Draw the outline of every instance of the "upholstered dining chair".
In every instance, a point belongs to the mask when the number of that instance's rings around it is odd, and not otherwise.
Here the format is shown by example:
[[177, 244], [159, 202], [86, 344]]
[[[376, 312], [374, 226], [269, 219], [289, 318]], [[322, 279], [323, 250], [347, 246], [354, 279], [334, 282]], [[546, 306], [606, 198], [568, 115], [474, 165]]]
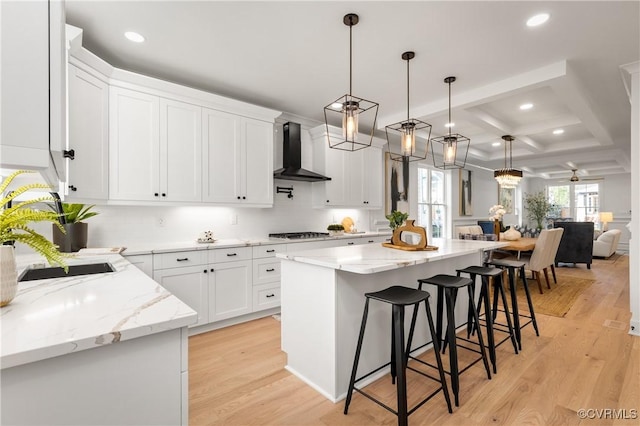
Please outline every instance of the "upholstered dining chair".
[[521, 256], [520, 260], [527, 263], [525, 269], [530, 270], [533, 276], [537, 281], [540, 293], [543, 294], [541, 278], [541, 272], [543, 272], [546, 280], [547, 287], [551, 289], [548, 273], [549, 266], [552, 271], [554, 282], [557, 283], [554, 265], [555, 258], [563, 232], [563, 228], [556, 228], [554, 229], [546, 229], [541, 231], [540, 235], [536, 241], [535, 247], [530, 256]]

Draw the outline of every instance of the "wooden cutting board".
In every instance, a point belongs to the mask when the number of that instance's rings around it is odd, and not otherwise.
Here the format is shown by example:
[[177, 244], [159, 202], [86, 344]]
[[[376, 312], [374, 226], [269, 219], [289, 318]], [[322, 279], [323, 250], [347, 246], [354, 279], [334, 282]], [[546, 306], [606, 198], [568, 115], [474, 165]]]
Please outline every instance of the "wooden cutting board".
[[438, 246], [428, 246], [424, 247], [410, 246], [409, 245], [405, 246], [400, 246], [389, 243], [383, 243], [381, 244], [385, 247], [407, 251], [433, 251], [438, 250]]

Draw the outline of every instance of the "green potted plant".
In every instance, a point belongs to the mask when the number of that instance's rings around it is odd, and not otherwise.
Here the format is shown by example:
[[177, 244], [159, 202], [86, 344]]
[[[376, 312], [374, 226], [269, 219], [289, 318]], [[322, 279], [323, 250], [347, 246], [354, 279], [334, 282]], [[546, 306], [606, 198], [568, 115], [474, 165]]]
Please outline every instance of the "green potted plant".
[[552, 208], [552, 206], [543, 190], [538, 192], [529, 194], [525, 192], [524, 200], [527, 211], [527, 216], [529, 220], [535, 221], [538, 229], [543, 229], [543, 222]]
[[408, 213], [404, 213], [399, 211], [394, 211], [390, 214], [385, 216], [389, 221], [389, 225], [392, 230], [394, 231], [398, 228], [403, 225], [403, 224], [407, 219], [409, 215]]
[[327, 227], [327, 231], [328, 229], [330, 235], [333, 236], [342, 235], [344, 231], [344, 229], [343, 225], [339, 224], [331, 224]]
[[62, 208], [62, 212], [58, 212], [56, 205], [51, 206], [51, 209], [59, 213], [59, 226], [53, 226], [53, 242], [58, 245], [61, 252], [76, 252], [83, 248], [87, 248], [88, 230], [88, 224], [83, 222], [99, 213], [90, 211], [96, 205], [88, 205], [76, 203], [61, 203]]
[[7, 191], [14, 178], [23, 173], [31, 173], [24, 171], [17, 171], [8, 176], [0, 185], [0, 193], [2, 197], [0, 205], [0, 307], [6, 305], [13, 300], [17, 291], [17, 269], [13, 244], [17, 242], [25, 244], [40, 254], [51, 264], [57, 264], [67, 269], [64, 261], [65, 256], [57, 249], [56, 245], [30, 227], [30, 222], [52, 222], [54, 226], [59, 226], [58, 215], [48, 211], [41, 211], [31, 207], [35, 203], [53, 201], [52, 196], [43, 196], [30, 200], [13, 203], [16, 198], [29, 190], [40, 189], [50, 189], [47, 185], [35, 183], [21, 186], [11, 191]]

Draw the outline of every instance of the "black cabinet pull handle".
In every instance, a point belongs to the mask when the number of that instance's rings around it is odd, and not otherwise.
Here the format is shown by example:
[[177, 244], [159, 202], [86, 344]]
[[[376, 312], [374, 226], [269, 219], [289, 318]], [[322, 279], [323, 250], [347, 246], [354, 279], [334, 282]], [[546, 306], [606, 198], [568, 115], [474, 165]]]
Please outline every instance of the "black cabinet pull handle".
[[368, 240], [368, 243], [372, 243], [375, 241], [373, 240]]
[[243, 200], [246, 199], [246, 196], [243, 196], [242, 198]]
[[177, 258], [176, 261], [180, 262], [184, 261], [188, 261], [190, 259], [187, 257], [183, 258]]
[[271, 250], [266, 250], [267, 253], [271, 253], [275, 252], [275, 249], [269, 249]]
[[214, 272], [215, 271], [212, 267], [210, 270], [210, 272]]
[[63, 158], [69, 158], [70, 160], [74, 160], [75, 158], [75, 150], [73, 149], [69, 150], [63, 150]]
[[159, 193], [154, 193], [154, 196], [157, 197], [159, 196]]
[[242, 198], [239, 196], [237, 196], [237, 199], [239, 200]]
[[206, 274], [208, 271], [205, 269], [203, 272]]
[[331, 202], [329, 201], [331, 200], [326, 200], [327, 203]]
[[269, 294], [265, 296], [268, 298], [275, 297], [275, 294]]
[[229, 257], [235, 256], [238, 254], [236, 253], [227, 253], [226, 256]]
[[271, 269], [267, 269], [266, 272], [272, 272], [276, 270], [273, 268], [269, 268]]
[[162, 197], [166, 197], [166, 193], [162, 193]]
[[346, 244], [350, 245], [354, 245], [354, 242], [349, 242]]
[[73, 185], [69, 185], [68, 187], [70, 190], [75, 192], [76, 190], [77, 192], [77, 187], [76, 187]]

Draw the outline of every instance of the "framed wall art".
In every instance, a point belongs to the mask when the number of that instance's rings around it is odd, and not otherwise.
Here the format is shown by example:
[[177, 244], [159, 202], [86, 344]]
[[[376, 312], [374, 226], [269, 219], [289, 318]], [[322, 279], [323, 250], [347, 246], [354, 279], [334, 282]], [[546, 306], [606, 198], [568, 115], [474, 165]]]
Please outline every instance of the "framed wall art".
[[503, 206], [507, 214], [513, 214], [514, 210], [515, 194], [515, 188], [503, 188], [500, 186], [498, 186], [498, 204]]
[[385, 215], [389, 214], [393, 211], [409, 212], [409, 161], [395, 161], [391, 159], [390, 155], [387, 151], [385, 154]]
[[469, 216], [473, 215], [472, 200], [472, 171], [464, 169], [459, 169], [459, 216]]

